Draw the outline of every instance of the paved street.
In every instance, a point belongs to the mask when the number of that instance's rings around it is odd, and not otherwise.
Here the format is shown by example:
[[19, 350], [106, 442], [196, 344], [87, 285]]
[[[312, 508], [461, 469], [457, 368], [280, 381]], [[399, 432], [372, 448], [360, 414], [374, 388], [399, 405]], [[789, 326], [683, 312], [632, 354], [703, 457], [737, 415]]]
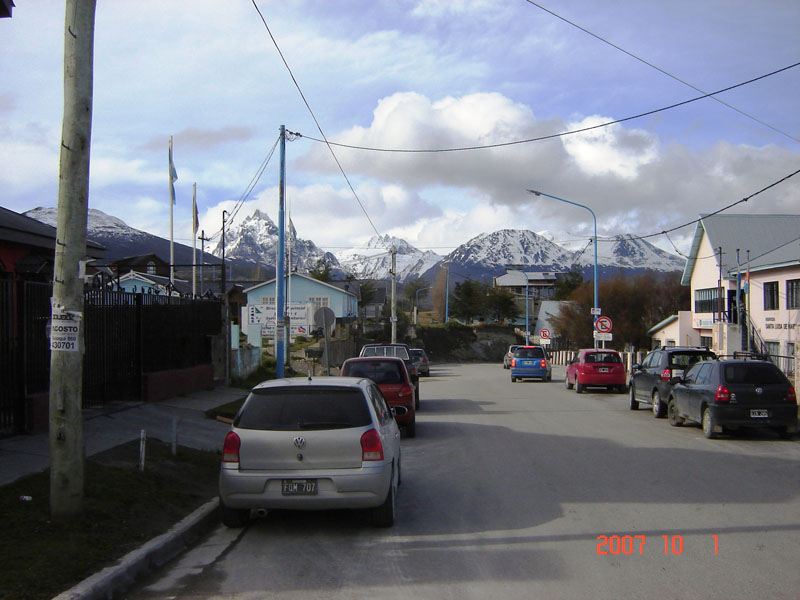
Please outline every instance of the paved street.
[[707, 441], [698, 427], [673, 428], [647, 411], [630, 412], [626, 395], [601, 392], [580, 394], [564, 389], [562, 367], [554, 367], [553, 382], [510, 383], [510, 372], [495, 364], [438, 366], [421, 384], [422, 402], [415, 439], [403, 439], [403, 467], [396, 526], [386, 531], [365, 526], [357, 513], [272, 513], [241, 530], [215, 529], [198, 547], [128, 594], [130, 598], [455, 598], [593, 598], [797, 598], [800, 594], [800, 441], [783, 441], [770, 432]]

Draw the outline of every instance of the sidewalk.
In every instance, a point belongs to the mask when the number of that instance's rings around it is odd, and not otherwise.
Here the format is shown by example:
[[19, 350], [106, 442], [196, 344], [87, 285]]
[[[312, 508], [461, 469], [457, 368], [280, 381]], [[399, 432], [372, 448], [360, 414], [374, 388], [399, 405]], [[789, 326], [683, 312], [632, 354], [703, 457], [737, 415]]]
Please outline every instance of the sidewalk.
[[[227, 387], [218, 387], [211, 390], [201, 391], [157, 402], [112, 402], [99, 409], [88, 409], [84, 411], [84, 441], [87, 457], [132, 440], [138, 439], [144, 429], [148, 438], [155, 438], [168, 443], [172, 441], [174, 420], [178, 444], [198, 449], [211, 450], [221, 449], [225, 434], [230, 425], [205, 418], [204, 411], [246, 396], [246, 390]], [[49, 467], [49, 434], [21, 435], [0, 440], [0, 485], [8, 484], [26, 475], [43, 471]]]

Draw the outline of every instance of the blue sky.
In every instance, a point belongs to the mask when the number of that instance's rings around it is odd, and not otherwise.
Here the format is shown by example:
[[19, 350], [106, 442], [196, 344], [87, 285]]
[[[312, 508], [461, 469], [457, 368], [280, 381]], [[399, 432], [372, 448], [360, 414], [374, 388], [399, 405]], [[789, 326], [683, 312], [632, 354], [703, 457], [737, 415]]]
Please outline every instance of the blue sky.
[[[509, 227], [549, 233], [556, 242], [579, 244], [592, 232], [588, 212], [556, 201], [537, 199], [524, 191], [532, 187], [594, 208], [600, 236], [624, 233], [647, 235], [685, 223], [754, 192], [800, 168], [800, 71], [798, 67], [719, 96], [779, 132], [710, 99], [587, 133], [494, 149], [432, 154], [397, 154], [333, 148], [369, 217], [365, 215], [325, 146], [304, 137], [286, 144], [288, 196], [298, 235], [328, 249], [363, 245], [375, 232], [402, 236], [414, 245], [442, 253], [481, 233]], [[701, 94], [524, 0], [256, 0], [258, 6], [326, 136], [333, 141], [368, 147], [430, 149], [492, 144], [536, 137], [624, 118], [693, 98]], [[277, 138], [279, 126], [319, 139], [319, 132], [251, 1], [103, 1], [97, 7], [90, 206], [123, 219], [131, 226], [169, 237], [167, 146], [172, 134], [178, 175], [174, 238], [191, 245], [191, 185], [196, 181], [201, 225], [209, 235], [220, 230], [222, 210], [232, 211]], [[796, 0], [672, 2], [553, 0], [540, 5], [708, 93], [800, 62], [800, 4]], [[0, 20], [0, 51], [4, 57], [0, 82], [0, 205], [16, 211], [56, 205], [62, 106], [64, 2], [18, 0], [12, 19]], [[735, 208], [738, 213], [797, 213], [800, 209], [800, 175]], [[277, 219], [278, 153], [236, 216], [239, 221], [258, 208]], [[685, 250], [692, 227], [671, 234], [672, 241]], [[671, 250], [671, 243], [663, 236], [650, 240]]]

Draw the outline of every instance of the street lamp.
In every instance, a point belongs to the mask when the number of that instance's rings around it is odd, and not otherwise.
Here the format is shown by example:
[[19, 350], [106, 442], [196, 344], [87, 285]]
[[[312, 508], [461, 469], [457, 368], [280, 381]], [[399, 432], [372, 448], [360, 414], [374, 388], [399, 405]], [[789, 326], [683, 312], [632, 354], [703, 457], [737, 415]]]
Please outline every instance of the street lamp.
[[506, 272], [516, 272], [521, 274], [525, 278], [526, 300], [525, 332], [525, 346], [529, 345], [529, 334], [530, 330], [529, 325], [529, 280], [527, 274], [520, 270], [515, 269], [511, 269], [506, 266]]
[[[597, 271], [598, 267], [597, 244], [597, 221], [595, 213], [588, 206], [535, 190], [528, 189], [527, 191], [537, 196], [543, 196], [583, 208], [589, 211], [592, 216], [594, 225], [594, 235], [593, 239], [594, 253], [594, 302], [593, 311], [594, 322], [596, 323], [598, 316], [598, 275]], [[594, 342], [594, 347], [597, 347], [597, 342], [595, 337]]]

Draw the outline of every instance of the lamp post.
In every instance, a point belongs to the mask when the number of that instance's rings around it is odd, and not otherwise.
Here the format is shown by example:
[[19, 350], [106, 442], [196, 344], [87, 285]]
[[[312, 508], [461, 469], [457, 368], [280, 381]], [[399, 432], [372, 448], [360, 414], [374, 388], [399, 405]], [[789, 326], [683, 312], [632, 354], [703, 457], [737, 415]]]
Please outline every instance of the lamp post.
[[[535, 190], [528, 189], [527, 191], [537, 196], [543, 196], [583, 208], [589, 211], [593, 218], [594, 230], [593, 242], [594, 250], [594, 292], [593, 321], [596, 322], [598, 317], [598, 275], [597, 271], [598, 267], [597, 246], [597, 220], [594, 211], [588, 206]], [[597, 347], [597, 340], [594, 338], [594, 347]]]
[[526, 301], [525, 322], [525, 346], [529, 345], [529, 334], [530, 330], [529, 325], [529, 280], [527, 274], [520, 270], [515, 269], [511, 269], [506, 266], [506, 272], [516, 272], [521, 274], [525, 279], [525, 297]]

